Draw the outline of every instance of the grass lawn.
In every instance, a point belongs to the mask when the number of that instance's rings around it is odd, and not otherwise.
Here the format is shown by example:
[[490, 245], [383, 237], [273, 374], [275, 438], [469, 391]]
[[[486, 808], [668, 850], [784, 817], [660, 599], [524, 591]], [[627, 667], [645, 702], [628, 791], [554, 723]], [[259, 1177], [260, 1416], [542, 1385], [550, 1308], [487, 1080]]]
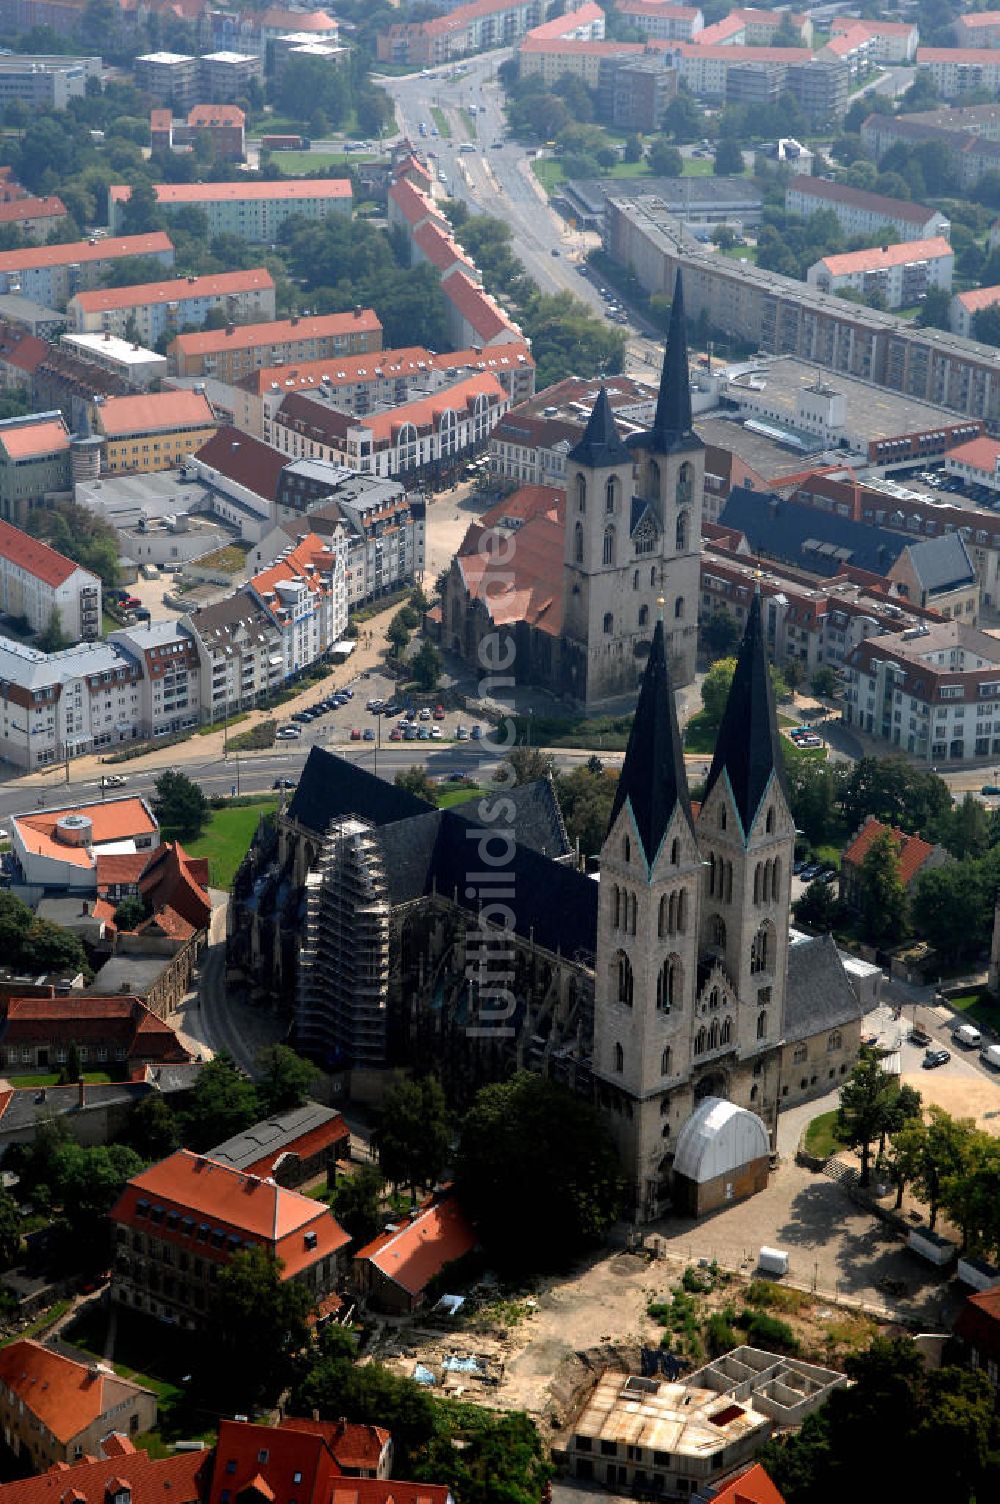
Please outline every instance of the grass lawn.
[[186, 844], [190, 855], [209, 858], [210, 881], [213, 886], [225, 889], [230, 887], [237, 869], [246, 853], [261, 816], [273, 814], [277, 807], [277, 799], [265, 797], [250, 805], [241, 805], [212, 811], [206, 828], [196, 841]]
[[272, 165], [278, 166], [285, 175], [301, 175], [312, 171], [343, 167], [350, 164], [369, 162], [376, 160], [374, 154], [314, 151], [283, 151], [270, 154]]
[[709, 176], [714, 175], [714, 160], [710, 158], [704, 158], [684, 157], [682, 176]]
[[709, 754], [714, 752], [719, 727], [709, 722], [703, 709], [693, 715], [688, 722], [683, 735], [684, 751], [697, 754]]
[[438, 808], [446, 809], [472, 799], [479, 798], [487, 794], [488, 790], [481, 786], [470, 787], [457, 785], [441, 792], [438, 798]]
[[451, 127], [442, 109], [438, 106], [432, 106], [430, 113], [441, 137], [450, 139], [452, 135]]
[[841, 858], [841, 847], [835, 844], [821, 845], [813, 848], [815, 860], [820, 861], [826, 866], [832, 867], [839, 871]]
[[472, 116], [467, 108], [463, 107], [458, 111], [468, 138], [473, 141], [477, 139], [477, 130], [475, 118]]
[[838, 1151], [843, 1145], [836, 1132], [837, 1110], [835, 1109], [813, 1118], [806, 1130], [804, 1144], [806, 1151], [820, 1158], [826, 1159]]
[[565, 178], [565, 174], [561, 163], [553, 158], [536, 159], [532, 163], [532, 171], [545, 190], [550, 194]]
[[528, 741], [534, 746], [550, 748], [565, 747], [578, 747], [596, 751], [619, 751], [625, 749], [632, 720], [631, 715], [586, 717], [524, 716], [514, 717], [518, 742]]
[[742, 246], [734, 246], [724, 250], [720, 253], [732, 259], [756, 264], [757, 254], [757, 246], [744, 245]]
[[951, 1006], [966, 1015], [969, 1020], [1000, 1032], [1000, 1002], [983, 989], [978, 990], [949, 999]]
[[[8, 1077], [13, 1088], [39, 1088], [59, 1085], [59, 1073], [54, 1071], [49, 1073], [20, 1074], [8, 1073]], [[110, 1084], [115, 1078], [106, 1072], [84, 1072], [84, 1081], [93, 1084]]]

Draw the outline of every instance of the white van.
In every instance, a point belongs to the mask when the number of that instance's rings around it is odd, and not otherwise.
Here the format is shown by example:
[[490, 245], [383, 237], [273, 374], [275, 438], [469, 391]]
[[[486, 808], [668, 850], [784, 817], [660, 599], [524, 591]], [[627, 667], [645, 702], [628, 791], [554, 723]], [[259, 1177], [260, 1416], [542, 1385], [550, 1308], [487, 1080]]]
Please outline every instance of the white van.
[[980, 1046], [982, 1042], [982, 1036], [979, 1030], [968, 1024], [963, 1024], [956, 1027], [953, 1032], [953, 1037], [956, 1043], [970, 1049]]
[[986, 1047], [981, 1052], [980, 1058], [983, 1063], [995, 1069], [1000, 1069], [1000, 1045], [995, 1044]]

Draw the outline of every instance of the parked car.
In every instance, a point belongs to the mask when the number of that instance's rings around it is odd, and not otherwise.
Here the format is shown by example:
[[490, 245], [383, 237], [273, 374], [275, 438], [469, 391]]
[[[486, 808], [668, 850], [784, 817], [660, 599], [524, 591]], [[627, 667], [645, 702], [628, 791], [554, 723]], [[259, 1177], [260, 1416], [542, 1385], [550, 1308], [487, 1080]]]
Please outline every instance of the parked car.
[[444, 708], [440, 703], [434, 708], [433, 715], [433, 719], [437, 721], [443, 720], [445, 717], [445, 712]]
[[291, 717], [292, 720], [299, 723], [308, 722], [311, 718], [310, 714], [305, 710], [300, 710], [293, 713]]
[[477, 723], [472, 726], [470, 732], [471, 739], [478, 740], [482, 738], [482, 729], [481, 725]]
[[272, 787], [276, 790], [288, 790], [293, 789], [297, 786], [295, 780], [286, 777], [282, 777], [274, 780]]
[[358, 728], [352, 728], [350, 732], [350, 740], [355, 741], [361, 739], [361, 730]]
[[395, 742], [400, 742], [403, 738], [403, 731], [398, 727], [394, 727], [390, 733], [389, 740]]
[[950, 1052], [946, 1049], [928, 1049], [923, 1059], [922, 1063], [923, 1069], [932, 1069], [943, 1065], [949, 1062], [951, 1058]]
[[120, 774], [105, 774], [102, 781], [105, 787], [121, 787], [127, 784], [127, 776]]
[[376, 739], [376, 734], [373, 728], [369, 727], [364, 730], [363, 736], [363, 740], [367, 742], [374, 742]]
[[460, 723], [456, 726], [455, 735], [458, 740], [463, 740], [468, 739], [469, 734], [468, 730], [469, 729]]
[[441, 739], [443, 734], [440, 726], [436, 725], [430, 728], [430, 739]]
[[279, 728], [276, 733], [276, 739], [285, 740], [298, 740], [301, 736], [301, 727], [292, 725], [286, 725]]
[[431, 715], [432, 713], [429, 707], [423, 706], [419, 712], [419, 719], [422, 721], [427, 721], [431, 719]]
[[981, 789], [981, 793], [985, 796], [1000, 796], [1000, 785], [992, 784], [984, 784]]
[[431, 739], [431, 729], [425, 725], [419, 725], [417, 733], [417, 739], [422, 740], [427, 740]]

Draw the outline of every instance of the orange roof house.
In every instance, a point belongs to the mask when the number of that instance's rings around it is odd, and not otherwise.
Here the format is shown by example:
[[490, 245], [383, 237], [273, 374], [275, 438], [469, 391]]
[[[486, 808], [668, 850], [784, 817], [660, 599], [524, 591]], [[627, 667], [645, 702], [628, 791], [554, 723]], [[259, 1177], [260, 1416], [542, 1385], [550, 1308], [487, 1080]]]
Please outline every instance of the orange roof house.
[[892, 838], [897, 856], [900, 879], [908, 894], [912, 894], [915, 884], [922, 874], [943, 865], [952, 859], [945, 850], [918, 837], [887, 826], [870, 815], [844, 850], [841, 861], [841, 899], [851, 907], [857, 908], [860, 902], [862, 868], [865, 857], [878, 837], [887, 832]]
[[353, 1264], [354, 1272], [360, 1291], [371, 1306], [393, 1312], [412, 1311], [422, 1303], [427, 1285], [451, 1263], [473, 1250], [476, 1245], [476, 1234], [449, 1186], [430, 1196], [421, 1207], [408, 1218], [390, 1227], [355, 1254]]
[[200, 1504], [208, 1482], [212, 1452], [186, 1452], [155, 1460], [134, 1448], [123, 1433], [115, 1432], [97, 1450], [105, 1455], [88, 1456], [74, 1465], [57, 1467], [40, 1474], [0, 1485], [0, 1504], [108, 1504], [121, 1494], [123, 1481], [128, 1487], [131, 1504]]
[[[129, 1180], [110, 1214], [120, 1243], [143, 1231], [171, 1246], [175, 1254], [183, 1253], [217, 1264], [226, 1264], [236, 1252], [257, 1247], [282, 1264], [281, 1279], [298, 1279], [318, 1298], [336, 1286], [339, 1252], [351, 1241], [326, 1206], [270, 1180], [241, 1172], [183, 1148]], [[201, 1282], [178, 1275], [169, 1290], [162, 1288], [157, 1269], [152, 1282], [148, 1265], [127, 1259], [117, 1261], [112, 1278], [112, 1298], [132, 1308], [199, 1327], [210, 1317]]]
[[[51, 888], [96, 886], [98, 858], [107, 855], [150, 854], [159, 844], [159, 826], [148, 803], [143, 796], [127, 796], [95, 803], [32, 811], [11, 817], [11, 834], [13, 852], [27, 880]], [[93, 874], [88, 881], [83, 874]], [[70, 882], [69, 873], [76, 873]]]
[[41, 1064], [64, 1064], [71, 1046], [77, 1047], [82, 1065], [158, 1065], [187, 1063], [192, 1057], [180, 1043], [173, 1029], [150, 1011], [139, 997], [118, 995], [108, 997], [88, 994], [68, 997], [11, 997], [7, 1003], [5, 1019], [0, 1024], [0, 1056], [8, 1070], [34, 1068]]
[[713, 1504], [785, 1504], [784, 1497], [778, 1490], [762, 1465], [755, 1464], [713, 1496]]
[[117, 1377], [112, 1371], [77, 1362], [30, 1339], [19, 1339], [0, 1350], [0, 1421], [13, 1451], [39, 1469], [67, 1463], [97, 1451], [101, 1440], [113, 1427], [146, 1431], [156, 1425], [157, 1399], [152, 1391]]

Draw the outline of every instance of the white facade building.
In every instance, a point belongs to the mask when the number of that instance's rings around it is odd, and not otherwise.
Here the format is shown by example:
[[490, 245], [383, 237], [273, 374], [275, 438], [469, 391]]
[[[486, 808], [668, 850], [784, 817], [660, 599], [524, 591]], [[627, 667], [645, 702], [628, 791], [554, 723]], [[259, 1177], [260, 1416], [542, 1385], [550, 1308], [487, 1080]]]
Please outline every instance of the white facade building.
[[65, 638], [75, 641], [97, 639], [101, 632], [102, 606], [102, 586], [99, 577], [13, 525], [0, 519], [0, 613], [13, 618], [25, 618], [31, 632], [44, 631], [55, 619]]

